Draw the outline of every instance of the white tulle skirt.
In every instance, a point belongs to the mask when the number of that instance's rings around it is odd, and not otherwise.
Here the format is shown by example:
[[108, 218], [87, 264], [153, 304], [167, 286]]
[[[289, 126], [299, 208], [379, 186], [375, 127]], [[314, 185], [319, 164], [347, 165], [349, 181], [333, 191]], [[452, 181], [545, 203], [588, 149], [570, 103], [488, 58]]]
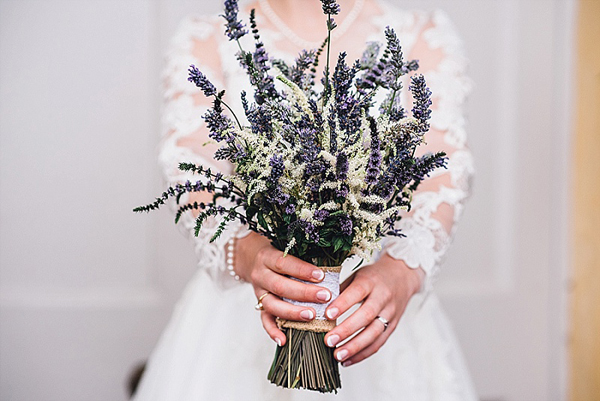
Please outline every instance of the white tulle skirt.
[[301, 390], [281, 389], [266, 380], [276, 346], [263, 330], [258, 313], [253, 309], [256, 301], [250, 285], [242, 285], [226, 290], [219, 288], [201, 268], [189, 283], [158, 343], [151, 356], [135, 397], [134, 401], [255, 400], [353, 400], [422, 400], [465, 401], [477, 399], [459, 347], [447, 318], [433, 292], [415, 295], [411, 300], [396, 330], [377, 354], [358, 364], [345, 368], [340, 367], [342, 378], [342, 388], [337, 395]]

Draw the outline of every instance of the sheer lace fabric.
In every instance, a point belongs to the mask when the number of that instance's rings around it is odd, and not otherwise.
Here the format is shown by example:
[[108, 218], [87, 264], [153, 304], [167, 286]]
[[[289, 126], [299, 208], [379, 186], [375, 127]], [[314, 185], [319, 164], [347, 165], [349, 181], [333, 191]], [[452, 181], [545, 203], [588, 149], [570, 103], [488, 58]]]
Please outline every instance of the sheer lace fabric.
[[[159, 160], [166, 179], [170, 185], [187, 181], [197, 181], [200, 177], [191, 173], [180, 171], [178, 167], [180, 162], [190, 162], [227, 174], [231, 173], [231, 166], [225, 163], [215, 161], [212, 156], [217, 147], [211, 142], [202, 117], [211, 105], [210, 101], [197, 88], [187, 81], [187, 70], [190, 64], [200, 65], [202, 70], [218, 88], [224, 88], [224, 76], [221, 72], [220, 57], [201, 57], [203, 55], [217, 54], [219, 50], [219, 40], [221, 35], [218, 16], [210, 18], [189, 18], [184, 20], [173, 39], [171, 48], [167, 55], [167, 63], [163, 76], [164, 80], [163, 137], [159, 153]], [[195, 252], [199, 261], [199, 267], [207, 270], [213, 279], [224, 287], [229, 287], [238, 283], [230, 276], [225, 264], [225, 245], [232, 236], [241, 237], [249, 233], [238, 221], [231, 222], [219, 238], [213, 242], [209, 242], [219, 223], [214, 217], [206, 221], [198, 236], [194, 236], [195, 216], [189, 211], [181, 217], [180, 224], [183, 232], [193, 240]], [[183, 205], [190, 199], [186, 194], [181, 200]], [[175, 209], [176, 205], [170, 204]]]
[[456, 229], [464, 204], [470, 193], [471, 179], [474, 171], [472, 155], [467, 147], [467, 139], [463, 106], [465, 99], [471, 88], [471, 82], [466, 76], [467, 61], [463, 53], [462, 44], [455, 32], [450, 20], [445, 13], [438, 11], [433, 13], [425, 25], [410, 58], [422, 59], [420, 71], [424, 74], [433, 93], [433, 108], [430, 131], [426, 136], [426, 145], [420, 148], [418, 153], [444, 151], [448, 154], [448, 169], [437, 169], [428, 180], [424, 182], [414, 194], [411, 212], [400, 221], [399, 226], [406, 237], [387, 239], [383, 249], [396, 259], [401, 259], [411, 268], [421, 267], [426, 273], [426, 281], [422, 287], [422, 292], [430, 289], [432, 280], [442, 263]]

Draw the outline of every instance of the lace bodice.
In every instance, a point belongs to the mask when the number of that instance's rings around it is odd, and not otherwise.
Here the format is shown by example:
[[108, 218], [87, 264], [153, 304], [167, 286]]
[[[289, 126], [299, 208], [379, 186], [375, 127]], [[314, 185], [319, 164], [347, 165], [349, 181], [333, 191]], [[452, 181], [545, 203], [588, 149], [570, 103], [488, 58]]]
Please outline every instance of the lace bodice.
[[[463, 105], [472, 83], [465, 75], [467, 62], [463, 54], [462, 43], [447, 15], [439, 10], [431, 12], [401, 10], [384, 3], [377, 3], [381, 12], [358, 21], [364, 34], [364, 42], [356, 44], [361, 52], [365, 42], [374, 41], [384, 42], [383, 31], [388, 25], [395, 29], [407, 59], [418, 59], [421, 65], [419, 72], [424, 74], [433, 94], [431, 129], [419, 150], [419, 154], [444, 150], [449, 156], [448, 169], [435, 171], [430, 178], [422, 183], [414, 195], [412, 210], [406, 214], [399, 224], [406, 237], [384, 238], [382, 249], [394, 258], [403, 260], [410, 268], [423, 268], [427, 278], [421, 290], [427, 290], [447, 251], [469, 192], [473, 167], [472, 156], [467, 146]], [[211, 159], [216, 147], [211, 144], [205, 145], [208, 140], [208, 132], [201, 117], [210, 105], [210, 100], [205, 98], [198, 89], [187, 81], [187, 67], [195, 63], [219, 89], [227, 89], [226, 98], [239, 117], [244, 115], [238, 96], [242, 89], [252, 94], [246, 75], [234, 57], [238, 46], [223, 35], [223, 20], [218, 17], [191, 16], [183, 20], [171, 43], [163, 76], [164, 84], [163, 137], [159, 153], [160, 163], [169, 184], [198, 178], [179, 171], [177, 165], [183, 161], [209, 166], [227, 173], [231, 171], [231, 166]], [[227, 274], [225, 262], [225, 245], [231, 236], [243, 236], [248, 232], [238, 223], [232, 223], [215, 243], [208, 242], [218, 222], [207, 222], [197, 238], [193, 236], [194, 219], [191, 214], [182, 219], [182, 227], [193, 239], [200, 267], [208, 270], [212, 277], [224, 287], [230, 287], [238, 283]], [[258, 8], [257, 19], [263, 41], [271, 56], [292, 63], [299, 50], [292, 45], [265, 20]], [[404, 104], [408, 106], [411, 99], [403, 98]], [[247, 42], [246, 49], [251, 49], [251, 43]], [[252, 39], [245, 36], [242, 41]]]

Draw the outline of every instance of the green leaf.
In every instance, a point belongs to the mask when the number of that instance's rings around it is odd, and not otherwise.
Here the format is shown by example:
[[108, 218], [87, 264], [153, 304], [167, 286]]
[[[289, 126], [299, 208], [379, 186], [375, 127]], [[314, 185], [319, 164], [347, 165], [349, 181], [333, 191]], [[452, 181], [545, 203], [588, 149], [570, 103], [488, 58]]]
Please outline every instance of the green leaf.
[[352, 237], [350, 236], [344, 236], [343, 239], [343, 245], [341, 249], [344, 251], [350, 251], [352, 248]]
[[320, 237], [319, 240], [318, 245], [322, 247], [330, 247], [332, 245], [330, 241], [323, 237]]
[[344, 238], [342, 237], [334, 237], [333, 241], [334, 251], [335, 252], [336, 252], [344, 247], [345, 243]]
[[253, 206], [248, 206], [247, 210], [246, 211], [246, 216], [248, 220], [251, 220], [256, 214], [259, 210], [257, 207]]
[[257, 220], [260, 226], [266, 230], [268, 230], [268, 226], [263, 214], [262, 211], [259, 211], [257, 215]]
[[335, 217], [335, 216], [346, 215], [346, 212], [342, 210], [338, 210], [330, 214], [330, 216]]

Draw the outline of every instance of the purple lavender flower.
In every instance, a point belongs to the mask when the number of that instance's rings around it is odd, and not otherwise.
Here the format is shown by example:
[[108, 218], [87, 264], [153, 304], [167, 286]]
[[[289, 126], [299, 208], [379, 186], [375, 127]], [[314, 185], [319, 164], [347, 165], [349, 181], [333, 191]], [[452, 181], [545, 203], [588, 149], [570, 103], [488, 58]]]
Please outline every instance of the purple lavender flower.
[[267, 180], [268, 183], [273, 186], [277, 186], [279, 178], [283, 175], [284, 171], [284, 163], [282, 155], [275, 155], [270, 159], [269, 164], [271, 167], [271, 172]]
[[361, 90], [373, 89], [380, 84], [381, 80], [380, 78], [384, 71], [386, 65], [385, 60], [381, 60], [371, 68], [369, 69], [358, 79], [356, 84], [360, 91]]
[[220, 148], [215, 152], [214, 157], [217, 160], [227, 160], [233, 163], [238, 164], [242, 162], [245, 157], [247, 157], [247, 154], [243, 147], [239, 144], [232, 144], [228, 143], [227, 145]]
[[204, 95], [208, 97], [213, 96], [217, 94], [216, 88], [208, 79], [196, 66], [192, 64], [188, 70], [189, 74], [188, 81], [192, 82], [203, 91]]
[[322, 7], [324, 14], [331, 15], [337, 15], [340, 11], [340, 6], [337, 4], [335, 0], [321, 0], [322, 4]]
[[340, 230], [343, 234], [348, 235], [352, 235], [353, 225], [352, 221], [349, 216], [345, 215], [339, 219]]
[[267, 138], [271, 139], [273, 130], [272, 127], [273, 115], [272, 117], [273, 107], [269, 104], [265, 104], [248, 106], [244, 93], [242, 100], [246, 116], [250, 124], [253, 133], [257, 134], [261, 133], [265, 134]]
[[220, 15], [224, 17], [227, 22], [225, 25], [226, 27], [226, 34], [230, 40], [237, 40], [249, 32], [245, 28], [244, 24], [238, 19], [238, 15], [239, 9], [237, 0], [225, 0], [224, 5], [225, 11], [224, 9], [225, 14]]
[[372, 185], [377, 183], [377, 179], [379, 174], [379, 168], [382, 160], [381, 156], [380, 147], [380, 141], [379, 137], [376, 123], [374, 118], [370, 117], [369, 119], [371, 138], [371, 145], [370, 143], [371, 152], [366, 172], [365, 182]]
[[267, 193], [267, 198], [270, 202], [281, 206], [282, 205], [289, 201], [289, 195], [283, 192], [281, 186], [279, 185], [274, 188], [274, 189]]
[[333, 75], [333, 86], [335, 91], [336, 99], [339, 103], [341, 99], [345, 98], [352, 84], [352, 81], [356, 73], [356, 65], [355, 68], [349, 68], [345, 61], [346, 56], [346, 52], [341, 52], [338, 57], [338, 61]]
[[423, 75], [419, 74], [411, 77], [411, 84], [408, 89], [412, 92], [414, 100], [412, 112], [413, 116], [419, 121], [419, 127], [421, 132], [425, 132], [429, 129], [429, 125], [428, 121], [430, 117], [431, 113], [430, 107], [432, 103], [431, 98], [431, 92], [427, 86]]
[[318, 243], [320, 238], [319, 232], [313, 223], [304, 220], [300, 220], [301, 224], [301, 226], [303, 226], [305, 232], [309, 239], [310, 240], [315, 243]]
[[419, 61], [417, 60], [412, 60], [405, 62], [403, 66], [403, 74], [406, 74], [410, 72], [418, 70], [419, 66]]
[[386, 27], [385, 34], [387, 43], [386, 50], [390, 56], [385, 73], [385, 78], [389, 87], [393, 90], [400, 90], [400, 83], [399, 78], [403, 75], [404, 71], [403, 66], [404, 68], [403, 54], [401, 48], [400, 43], [394, 30], [389, 27]]
[[370, 69], [376, 66], [378, 54], [380, 50], [381, 44], [377, 42], [368, 42], [367, 47], [363, 53], [359, 62], [361, 69]]
[[306, 51], [308, 50], [302, 50], [297, 57], [295, 65], [291, 68], [289, 72], [289, 76], [290, 80], [305, 90], [309, 88], [314, 84], [312, 76], [306, 72], [311, 66], [315, 62], [316, 54], [315, 50]]
[[328, 120], [330, 136], [330, 152], [333, 153], [337, 152], [337, 135], [335, 113], [331, 113], [329, 116]]
[[313, 99], [309, 99], [309, 106], [314, 118], [313, 122], [312, 123], [313, 128], [318, 132], [322, 132], [323, 122], [323, 118], [322, 113], [318, 106], [316, 101]]
[[348, 156], [342, 151], [337, 155], [336, 164], [336, 171], [337, 179], [340, 181], [346, 180], [349, 167]]
[[314, 216], [315, 220], [322, 222], [326, 220], [329, 216], [330, 215], [329, 211], [322, 209], [318, 209], [320, 210], [316, 210], [313, 216]]
[[361, 62], [361, 69], [366, 70], [362, 77], [357, 80], [357, 87], [361, 90], [375, 89], [378, 86], [394, 90], [400, 90], [400, 83], [399, 78], [406, 73], [412, 70], [419, 65], [414, 61], [408, 64], [404, 63], [400, 43], [393, 29], [387, 27], [385, 31], [386, 41], [386, 48], [378, 62], [374, 62], [379, 50], [373, 46], [364, 53]]
[[255, 40], [255, 50], [253, 53], [247, 52], [242, 52], [238, 53], [238, 59], [241, 65], [247, 72], [251, 84], [256, 88], [255, 93], [255, 99], [258, 104], [262, 104], [269, 99], [276, 99], [280, 97], [274, 85], [274, 78], [268, 74], [269, 68], [269, 57], [265, 49], [264, 45], [260, 40], [260, 38], [256, 23], [255, 12], [253, 8], [250, 15], [250, 20], [252, 32]]
[[208, 128], [210, 132], [209, 137], [210, 137], [218, 142], [225, 140], [231, 141], [233, 138], [229, 132], [229, 131], [233, 124], [229, 118], [223, 114], [223, 110], [221, 106], [221, 102], [219, 98], [216, 98], [214, 102], [213, 108], [209, 109], [203, 117], [205, 119]]
[[[396, 122], [405, 117], [406, 117], [406, 113], [404, 109], [401, 104], [401, 97], [393, 92], [389, 92], [385, 100], [381, 104], [379, 110], [382, 115], [386, 113], [389, 115], [390, 121]], [[400, 82], [398, 88], [401, 88], [401, 84]]]
[[341, 185], [339, 189], [336, 189], [335, 193], [336, 197], [344, 199], [348, 196], [349, 191], [349, 187], [347, 185], [343, 184], [344, 185]]
[[285, 213], [290, 215], [295, 213], [296, 208], [295, 204], [291, 204], [291, 203], [287, 205], [285, 209]]
[[409, 172], [413, 181], [413, 186], [416, 190], [416, 186], [431, 173], [434, 169], [442, 167], [445, 168], [447, 161], [446, 154], [443, 152], [434, 153], [428, 153], [416, 159], [414, 164]]

